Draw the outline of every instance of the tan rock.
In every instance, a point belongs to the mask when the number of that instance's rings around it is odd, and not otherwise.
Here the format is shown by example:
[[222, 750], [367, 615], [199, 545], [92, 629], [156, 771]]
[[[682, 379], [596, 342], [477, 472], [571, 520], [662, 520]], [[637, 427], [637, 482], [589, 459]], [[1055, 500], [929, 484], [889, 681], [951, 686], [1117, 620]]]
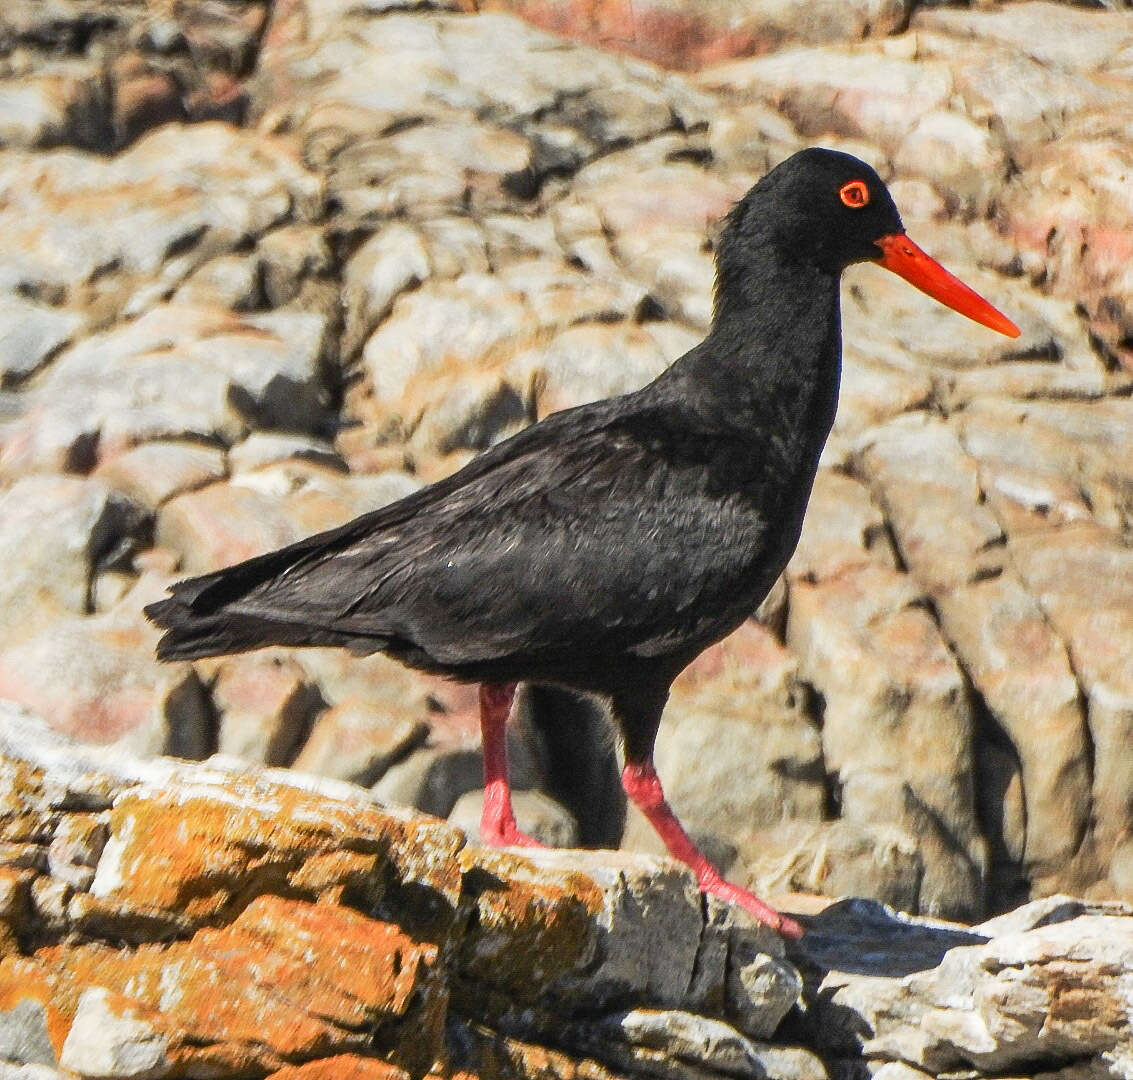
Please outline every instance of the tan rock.
[[[801, 674], [823, 695], [822, 751], [826, 769], [835, 775], [842, 816], [864, 824], [890, 824], [924, 840], [925, 879], [920, 892], [921, 909], [935, 914], [972, 915], [981, 911], [981, 879], [985, 855], [975, 814], [972, 744], [974, 717], [961, 672], [930, 615], [919, 604], [919, 589], [909, 577], [887, 567], [867, 565], [814, 584], [793, 581], [786, 639], [799, 656]], [[936, 829], [926, 831], [925, 817], [935, 819]]]
[[23, 477], [0, 494], [0, 550], [6, 570], [0, 582], [0, 640], [12, 644], [25, 643], [60, 617], [83, 614], [89, 609], [91, 583], [97, 566], [124, 557], [137, 546], [146, 529], [146, 514], [134, 503], [100, 482], [71, 476], [48, 475]]
[[[823, 816], [825, 798], [821, 744], [818, 730], [806, 714], [806, 690], [801, 684], [797, 661], [762, 627], [751, 621], [699, 657], [675, 681], [656, 746], [655, 761], [669, 801], [686, 827], [711, 848], [726, 852], [729, 845], [742, 861], [747, 852], [739, 840], [753, 830], [786, 819], [817, 821]], [[623, 846], [636, 850], [663, 851], [649, 826], [631, 811]]]
[[430, 728], [423, 720], [407, 718], [356, 698], [342, 701], [318, 715], [292, 764], [294, 768], [352, 782], [367, 787], [374, 785], [390, 767], [425, 742]]
[[317, 713], [325, 707], [325, 703], [301, 666], [281, 650], [262, 650], [255, 653], [229, 658], [222, 664], [211, 688], [212, 700], [219, 714], [216, 748], [220, 752], [265, 765], [288, 765], [292, 763], [307, 737]]
[[154, 509], [177, 494], [198, 488], [220, 479], [225, 475], [224, 456], [218, 448], [199, 443], [174, 441], [153, 441], [131, 448], [101, 462], [94, 475], [105, 484], [150, 509]]

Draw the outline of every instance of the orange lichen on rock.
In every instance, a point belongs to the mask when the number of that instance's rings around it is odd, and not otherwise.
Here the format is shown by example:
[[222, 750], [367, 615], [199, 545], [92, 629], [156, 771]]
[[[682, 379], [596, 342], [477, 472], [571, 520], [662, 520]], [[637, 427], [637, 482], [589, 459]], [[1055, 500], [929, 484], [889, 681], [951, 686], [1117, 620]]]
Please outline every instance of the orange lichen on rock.
[[[375, 902], [390, 881], [425, 885], [454, 908], [459, 894], [459, 871], [453, 857], [463, 842], [459, 834], [427, 819], [410, 822], [371, 807], [339, 801], [249, 774], [229, 778], [226, 787], [203, 785], [166, 791], [140, 790], [121, 796], [110, 815], [110, 837], [89, 897], [83, 900], [81, 915], [87, 925], [107, 921], [129, 936], [152, 940], [152, 931], [130, 931], [132, 922], [146, 928], [155, 921], [181, 933], [203, 922], [218, 922], [230, 917], [252, 895], [267, 892], [286, 893], [313, 900], [349, 889]], [[427, 838], [438, 858], [422, 858], [422, 840]]]
[[[65, 1033], [74, 1022], [86, 990], [108, 991], [100, 1006], [134, 1019], [143, 1015], [157, 1036], [163, 1036], [172, 1075], [226, 1074], [280, 1068], [289, 1063], [369, 1047], [375, 1032], [385, 1031], [409, 1066], [420, 1070], [432, 1063], [440, 1043], [445, 994], [428, 992], [436, 973], [437, 947], [415, 941], [397, 927], [333, 904], [317, 904], [263, 895], [250, 903], [228, 928], [200, 930], [191, 940], [162, 947], [149, 944], [129, 953], [98, 945], [60, 946], [41, 950], [32, 958], [12, 958], [0, 963], [0, 1009], [30, 997], [48, 1006], [48, 1029], [57, 1053], [62, 1053]], [[414, 1037], [396, 1037], [403, 1023]]]
[[297, 1066], [290, 1066], [271, 1074], [265, 1080], [410, 1080], [409, 1074], [400, 1068], [378, 1059], [362, 1057], [354, 1054], [343, 1054]]
[[466, 938], [462, 952], [462, 974], [488, 986], [506, 987], [509, 994], [520, 999], [548, 983], [556, 974], [580, 969], [589, 961], [595, 950], [595, 916], [603, 910], [604, 892], [593, 879], [580, 872], [536, 868], [528, 859], [502, 851], [469, 848], [461, 854], [467, 889], [473, 894], [476, 911], [477, 933]]

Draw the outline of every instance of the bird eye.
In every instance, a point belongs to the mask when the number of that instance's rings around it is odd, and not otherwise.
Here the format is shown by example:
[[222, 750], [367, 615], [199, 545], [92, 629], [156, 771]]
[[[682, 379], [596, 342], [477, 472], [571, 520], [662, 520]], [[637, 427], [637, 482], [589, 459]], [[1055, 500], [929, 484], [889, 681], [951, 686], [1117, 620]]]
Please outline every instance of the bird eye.
[[870, 199], [869, 189], [865, 182], [856, 180], [843, 185], [839, 191], [840, 198], [844, 205], [851, 208], [861, 208], [868, 204]]

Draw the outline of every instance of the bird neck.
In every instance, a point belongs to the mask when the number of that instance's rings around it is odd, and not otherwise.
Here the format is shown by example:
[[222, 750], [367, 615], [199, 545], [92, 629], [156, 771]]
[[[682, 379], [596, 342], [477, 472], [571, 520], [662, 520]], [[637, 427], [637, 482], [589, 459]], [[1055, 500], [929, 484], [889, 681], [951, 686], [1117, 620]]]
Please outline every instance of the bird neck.
[[673, 367], [681, 369], [673, 374], [687, 386], [701, 410], [708, 410], [726, 429], [810, 433], [820, 449], [833, 421], [840, 371], [839, 273], [815, 265], [791, 262], [771, 248], [759, 258], [745, 252], [742, 274], [721, 261], [713, 323], [706, 340]]

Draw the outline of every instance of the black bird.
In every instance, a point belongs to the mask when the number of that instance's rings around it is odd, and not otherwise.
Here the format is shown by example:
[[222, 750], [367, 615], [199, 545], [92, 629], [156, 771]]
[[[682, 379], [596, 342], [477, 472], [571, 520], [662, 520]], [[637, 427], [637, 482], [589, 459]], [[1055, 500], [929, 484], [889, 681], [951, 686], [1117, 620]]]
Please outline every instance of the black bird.
[[486, 788], [481, 835], [491, 845], [531, 844], [512, 817], [504, 731], [516, 682], [527, 680], [588, 691], [606, 700], [625, 740], [624, 787], [675, 856], [696, 871], [701, 890], [738, 903], [769, 925], [795, 937], [802, 929], [745, 890], [726, 881], [696, 848], [667, 804], [651, 761], [655, 737], [672, 680], [693, 658], [751, 616], [785, 566], [796, 545], [821, 451], [835, 416], [840, 370], [839, 276], [849, 264], [876, 261], [958, 312], [1012, 337], [1019, 333], [1013, 324], [908, 240], [892, 198], [873, 168], [845, 153], [808, 148], [766, 174], [730, 211], [718, 240], [714, 319], [707, 338], [640, 391], [556, 413], [490, 449], [452, 476], [340, 527], [217, 572], [181, 582], [146, 614], [167, 631], [156, 650], [161, 659], [186, 660], [277, 645], [342, 646], [360, 654], [382, 651], [415, 668], [479, 684]]

